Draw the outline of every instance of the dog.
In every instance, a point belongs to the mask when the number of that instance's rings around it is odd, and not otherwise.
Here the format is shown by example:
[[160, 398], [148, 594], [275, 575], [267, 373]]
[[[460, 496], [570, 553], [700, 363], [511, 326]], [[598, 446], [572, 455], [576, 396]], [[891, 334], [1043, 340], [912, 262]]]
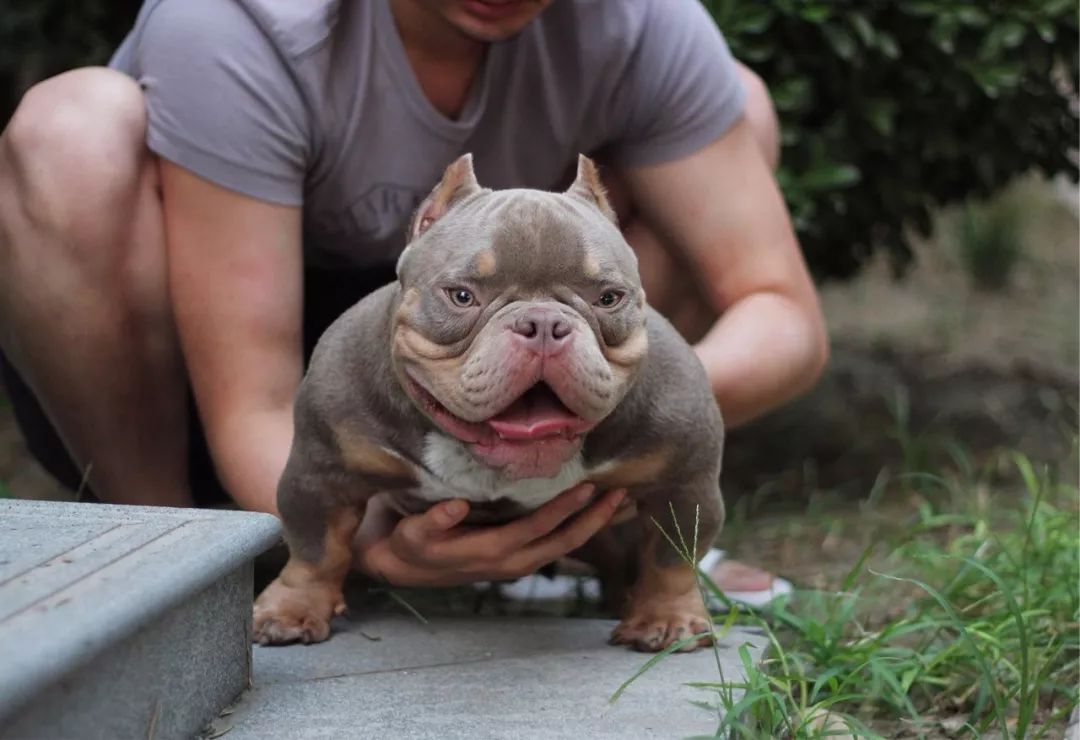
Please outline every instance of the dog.
[[[490, 190], [479, 185], [469, 154], [453, 162], [414, 214], [393, 283], [364, 298], [334, 322], [320, 339], [295, 401], [295, 439], [277, 492], [290, 558], [281, 573], [256, 599], [253, 638], [264, 645], [327, 640], [332, 617], [345, 611], [342, 585], [351, 564], [351, 543], [370, 497], [386, 492], [401, 513], [421, 512], [437, 501], [459, 497], [471, 501], [470, 522], [505, 522], [528, 512], [582, 481], [629, 491], [624, 516], [638, 519], [641, 536], [633, 538], [634, 563], [599, 555], [589, 544], [574, 556], [598, 564], [604, 584], [618, 584], [622, 615], [610, 641], [644, 651], [659, 651], [679, 640], [688, 651], [709, 643], [712, 625], [701, 598], [695, 569], [668, 539], [696, 535], [695, 560], [712, 544], [725, 519], [719, 481], [724, 429], [705, 371], [689, 345], [661, 315], [647, 305], [634, 254], [620, 231], [593, 161], [581, 155], [573, 184], [563, 193], [524, 189]], [[610, 527], [594, 538], [598, 543], [618, 531]]]

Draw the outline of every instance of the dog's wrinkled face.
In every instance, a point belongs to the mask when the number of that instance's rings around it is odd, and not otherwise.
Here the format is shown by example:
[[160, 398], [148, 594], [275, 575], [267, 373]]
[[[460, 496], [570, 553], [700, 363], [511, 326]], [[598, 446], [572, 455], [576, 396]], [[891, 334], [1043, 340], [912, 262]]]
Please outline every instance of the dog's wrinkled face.
[[395, 372], [412, 401], [442, 430], [465, 443], [479, 460], [513, 479], [552, 477], [581, 450], [583, 435], [611, 413], [626, 394], [647, 351], [644, 299], [635, 257], [615, 223], [592, 162], [582, 156], [574, 185], [565, 193], [518, 190], [492, 191], [479, 187], [468, 155], [454, 162], [414, 218], [409, 243], [397, 267], [403, 293], [394, 321], [392, 348]]

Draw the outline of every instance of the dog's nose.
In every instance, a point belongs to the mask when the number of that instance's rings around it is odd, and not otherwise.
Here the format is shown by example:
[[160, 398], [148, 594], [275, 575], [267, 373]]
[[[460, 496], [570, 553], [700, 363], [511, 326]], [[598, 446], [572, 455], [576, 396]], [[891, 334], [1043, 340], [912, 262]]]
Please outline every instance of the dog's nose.
[[538, 354], [553, 355], [563, 350], [568, 343], [573, 332], [573, 327], [560, 313], [549, 310], [534, 310], [526, 313], [518, 318], [511, 328], [518, 341], [528, 349]]

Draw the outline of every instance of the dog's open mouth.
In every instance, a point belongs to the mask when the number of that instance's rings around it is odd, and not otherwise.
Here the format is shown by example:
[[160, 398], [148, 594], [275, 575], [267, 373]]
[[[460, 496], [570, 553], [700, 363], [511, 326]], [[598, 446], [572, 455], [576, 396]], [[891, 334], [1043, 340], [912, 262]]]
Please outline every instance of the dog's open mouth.
[[545, 383], [541, 381], [534, 385], [506, 409], [486, 422], [502, 440], [531, 440], [552, 437], [572, 438], [581, 432], [583, 420], [566, 407], [555, 392]]
[[414, 395], [428, 412], [444, 429], [465, 442], [488, 446], [506, 442], [524, 443], [541, 441], [574, 440], [587, 430], [591, 425], [567, 407], [551, 387], [543, 381], [537, 382], [501, 412], [483, 422], [469, 422], [453, 414], [417, 381], [408, 377]]

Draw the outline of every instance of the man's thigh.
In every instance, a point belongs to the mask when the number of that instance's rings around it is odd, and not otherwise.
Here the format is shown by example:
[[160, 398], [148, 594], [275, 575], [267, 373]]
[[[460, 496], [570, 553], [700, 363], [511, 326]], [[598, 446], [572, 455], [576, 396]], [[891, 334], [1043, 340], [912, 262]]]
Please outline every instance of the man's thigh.
[[688, 341], [695, 342], [702, 338], [716, 320], [718, 314], [707, 302], [699, 285], [695, 282], [693, 269], [676, 249], [665, 243], [636, 213], [622, 178], [610, 168], [606, 168], [602, 177], [609, 197], [619, 219], [619, 223], [625, 237], [637, 256], [640, 274], [648, 303], [668, 319]]

